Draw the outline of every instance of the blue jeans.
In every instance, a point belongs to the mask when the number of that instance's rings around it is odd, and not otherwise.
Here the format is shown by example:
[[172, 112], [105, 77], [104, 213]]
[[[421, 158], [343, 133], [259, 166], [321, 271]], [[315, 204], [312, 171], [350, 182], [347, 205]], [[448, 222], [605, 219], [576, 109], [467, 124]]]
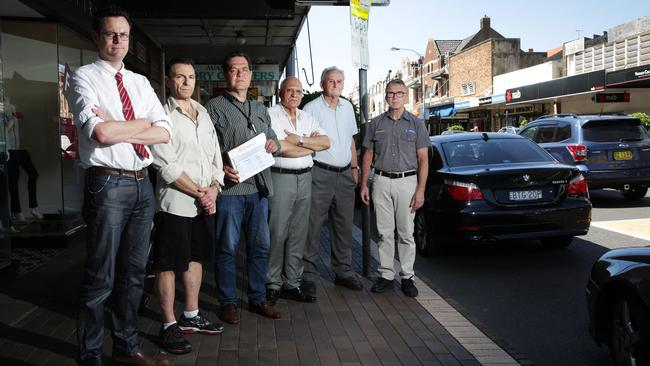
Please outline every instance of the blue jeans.
[[83, 216], [87, 226], [87, 254], [80, 303], [77, 333], [80, 353], [78, 361], [82, 364], [101, 364], [104, 320], [104, 304], [112, 293], [112, 329], [113, 351], [126, 356], [134, 354], [139, 351], [137, 324], [137, 312], [142, 295], [152, 219], [155, 211], [155, 201], [151, 184], [148, 178], [138, 181], [131, 177], [87, 173], [83, 207]]
[[239, 303], [236, 291], [236, 258], [241, 229], [243, 229], [246, 238], [248, 287], [247, 292], [249, 303], [258, 305], [265, 297], [265, 290], [266, 274], [270, 241], [268, 221], [268, 199], [258, 193], [248, 195], [218, 195], [216, 206], [216, 236], [217, 244], [215, 260], [215, 276], [217, 287], [217, 296], [221, 306]]

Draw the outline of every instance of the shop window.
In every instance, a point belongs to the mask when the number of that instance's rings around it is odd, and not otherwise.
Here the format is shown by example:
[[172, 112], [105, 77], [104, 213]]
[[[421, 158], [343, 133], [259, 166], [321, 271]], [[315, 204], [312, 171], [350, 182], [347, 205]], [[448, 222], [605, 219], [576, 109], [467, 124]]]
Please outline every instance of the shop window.
[[54, 23], [33, 21], [3, 20], [0, 38], [0, 51], [2, 71], [1, 98], [6, 119], [2, 129], [13, 138], [4, 140], [6, 153], [9, 157], [8, 175], [11, 218], [12, 238], [63, 236], [82, 227], [81, 212], [81, 191], [83, 187], [83, 174], [77, 163], [76, 150], [76, 131], [62, 93], [68, 73], [85, 63], [92, 62], [96, 56], [92, 43]]

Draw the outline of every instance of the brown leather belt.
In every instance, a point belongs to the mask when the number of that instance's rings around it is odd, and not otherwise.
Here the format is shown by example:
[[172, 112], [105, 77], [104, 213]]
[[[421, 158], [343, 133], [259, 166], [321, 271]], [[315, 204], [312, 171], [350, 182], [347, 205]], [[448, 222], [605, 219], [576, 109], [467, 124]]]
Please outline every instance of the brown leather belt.
[[137, 171], [118, 169], [105, 167], [95, 166], [87, 169], [90, 174], [101, 175], [117, 175], [125, 177], [135, 178], [137, 180], [141, 180], [148, 176], [148, 172], [147, 167]]

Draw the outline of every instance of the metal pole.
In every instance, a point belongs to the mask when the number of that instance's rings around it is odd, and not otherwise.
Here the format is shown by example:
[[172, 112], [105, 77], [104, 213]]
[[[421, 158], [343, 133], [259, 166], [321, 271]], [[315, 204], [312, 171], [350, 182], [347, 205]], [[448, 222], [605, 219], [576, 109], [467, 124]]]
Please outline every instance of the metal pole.
[[[370, 273], [370, 224], [370, 206], [364, 204], [362, 207], [362, 266], [363, 276], [368, 277]], [[359, 97], [360, 111], [361, 133], [361, 141], [363, 141], [364, 136], [365, 136], [368, 112], [367, 77], [367, 70], [363, 69], [359, 69]], [[362, 150], [362, 157], [363, 155], [363, 147]]]
[[288, 77], [293, 76], [297, 76], [296, 69], [296, 50], [295, 46], [292, 50], [286, 65], [285, 70], [285, 76]]
[[423, 61], [424, 61], [422, 57], [421, 56], [419, 60], [420, 66], [420, 78], [422, 90], [422, 98], [421, 102], [422, 106], [422, 112], [421, 117], [425, 124], [426, 127], [427, 123], [427, 120], [425, 116], [425, 86], [423, 70]]

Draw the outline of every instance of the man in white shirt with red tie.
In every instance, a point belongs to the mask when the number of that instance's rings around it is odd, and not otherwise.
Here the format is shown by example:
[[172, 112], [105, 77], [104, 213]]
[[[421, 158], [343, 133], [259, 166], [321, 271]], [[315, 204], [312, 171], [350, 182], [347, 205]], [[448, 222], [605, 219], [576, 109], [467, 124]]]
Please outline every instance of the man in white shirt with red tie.
[[148, 250], [151, 225], [156, 205], [151, 184], [147, 175], [147, 167], [152, 161], [151, 153], [147, 145], [169, 142], [172, 132], [168, 117], [146, 77], [125, 69], [123, 60], [128, 51], [131, 26], [128, 15], [117, 7], [99, 10], [93, 17], [93, 38], [98, 48], [98, 59], [92, 64], [81, 67], [71, 77], [66, 95], [79, 135], [80, 164], [86, 169], [86, 185], [84, 193], [83, 216], [87, 226], [87, 254], [81, 295], [77, 332], [80, 352], [78, 362], [82, 365], [103, 365], [102, 341], [104, 334], [104, 304], [112, 294], [112, 314], [113, 364], [144, 365], [168, 365], [169, 361], [146, 356], [140, 350], [137, 326], [137, 311], [142, 294]]

